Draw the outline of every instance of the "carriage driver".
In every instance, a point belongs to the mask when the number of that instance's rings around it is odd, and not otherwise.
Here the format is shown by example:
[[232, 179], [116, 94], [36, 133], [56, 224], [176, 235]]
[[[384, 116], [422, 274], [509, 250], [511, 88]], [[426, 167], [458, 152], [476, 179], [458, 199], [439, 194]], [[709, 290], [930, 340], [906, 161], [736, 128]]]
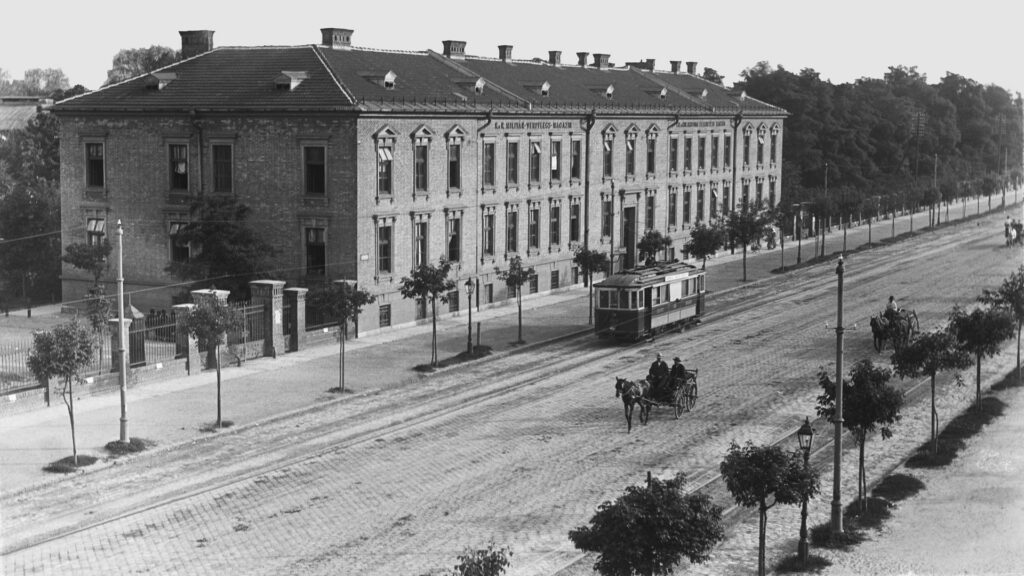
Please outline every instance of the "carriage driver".
[[657, 397], [661, 386], [669, 375], [669, 368], [663, 358], [661, 353], [657, 353], [655, 362], [651, 365], [647, 379], [652, 386], [652, 396]]
[[886, 305], [884, 313], [885, 317], [891, 322], [896, 320], [898, 315], [899, 309], [898, 305], [895, 300], [894, 296], [890, 295], [888, 302]]

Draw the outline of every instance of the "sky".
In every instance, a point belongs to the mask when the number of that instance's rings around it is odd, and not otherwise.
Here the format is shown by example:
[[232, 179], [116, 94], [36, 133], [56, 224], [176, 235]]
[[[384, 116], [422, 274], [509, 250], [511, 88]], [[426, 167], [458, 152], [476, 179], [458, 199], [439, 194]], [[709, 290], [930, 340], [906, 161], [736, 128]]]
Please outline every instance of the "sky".
[[214, 46], [298, 45], [320, 43], [320, 27], [352, 28], [354, 46], [381, 49], [441, 51], [442, 39], [467, 41], [466, 54], [497, 57], [497, 45], [512, 44], [514, 58], [547, 58], [548, 50], [561, 50], [563, 63], [576, 63], [576, 52], [607, 53], [615, 64], [654, 58], [659, 69], [669, 69], [669, 60], [696, 61], [698, 72], [709, 66], [723, 75], [728, 86], [739, 80], [741, 72], [763, 60], [794, 72], [810, 67], [835, 84], [883, 76], [891, 65], [915, 66], [934, 84], [949, 72], [1015, 92], [1024, 92], [1024, 67], [1012, 63], [1021, 27], [1011, 1], [979, 0], [968, 2], [901, 0], [867, 0], [840, 2], [793, 0], [661, 1], [631, 0], [626, 2], [529, 0], [448, 0], [441, 2], [399, 0], [360, 2], [308, 0], [294, 4], [256, 0], [240, 4], [211, 0], [178, 0], [171, 2], [53, 0], [45, 3], [13, 2], [0, 10], [5, 25], [0, 37], [0, 66], [15, 80], [30, 68], [62, 68], [72, 83], [95, 89], [104, 81], [113, 57], [120, 49], [161, 45], [180, 49], [179, 30], [214, 30]]

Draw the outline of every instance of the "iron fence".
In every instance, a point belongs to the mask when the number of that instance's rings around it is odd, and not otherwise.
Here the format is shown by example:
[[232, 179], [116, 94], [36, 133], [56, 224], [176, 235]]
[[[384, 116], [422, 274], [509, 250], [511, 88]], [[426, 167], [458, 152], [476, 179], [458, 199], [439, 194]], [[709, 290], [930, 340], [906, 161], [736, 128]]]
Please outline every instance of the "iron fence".
[[40, 386], [28, 368], [27, 362], [32, 345], [32, 341], [28, 339], [23, 342], [13, 342], [0, 345], [0, 394], [12, 394], [19, 391], [35, 388]]
[[340, 323], [335, 319], [329, 318], [323, 310], [307, 299], [306, 304], [306, 331], [320, 330], [326, 327], [331, 327], [336, 326]]

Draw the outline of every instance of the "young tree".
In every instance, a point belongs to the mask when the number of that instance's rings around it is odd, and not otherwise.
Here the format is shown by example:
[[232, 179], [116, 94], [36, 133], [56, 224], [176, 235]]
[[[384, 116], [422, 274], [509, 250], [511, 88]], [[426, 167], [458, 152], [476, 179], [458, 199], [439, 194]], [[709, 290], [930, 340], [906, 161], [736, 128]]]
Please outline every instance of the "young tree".
[[964, 350], [976, 357], [976, 409], [981, 412], [981, 362], [983, 357], [991, 357], [998, 353], [1003, 342], [1012, 338], [1014, 334], [1014, 319], [1009, 311], [996, 307], [977, 308], [969, 313], [959, 306], [955, 306], [949, 316], [950, 328]]
[[492, 542], [486, 549], [467, 549], [457, 558], [459, 562], [453, 569], [451, 576], [501, 576], [511, 564], [512, 551], [509, 547], [496, 548]]
[[425, 263], [412, 270], [411, 276], [402, 278], [399, 290], [404, 298], [430, 302], [432, 317], [432, 347], [431, 366], [436, 366], [438, 362], [437, 351], [436, 324], [436, 302], [447, 303], [448, 299], [448, 293], [456, 287], [455, 281], [448, 278], [451, 268], [451, 263], [443, 257], [436, 266], [429, 263]]
[[972, 362], [970, 354], [961, 348], [955, 335], [949, 329], [938, 329], [922, 334], [894, 352], [891, 360], [896, 374], [903, 378], [908, 377], [929, 376], [931, 384], [931, 431], [934, 455], [938, 452], [938, 419], [935, 405], [936, 385], [936, 376], [939, 371], [958, 370], [969, 367]]
[[81, 380], [80, 373], [93, 359], [93, 340], [88, 330], [79, 324], [76, 320], [55, 326], [52, 330], [33, 333], [34, 342], [27, 363], [30, 370], [39, 381], [45, 382], [54, 377], [59, 377], [63, 383], [61, 395], [69, 414], [72, 438], [74, 466], [78, 466], [78, 459], [75, 424], [73, 383]]
[[508, 288], [515, 291], [518, 309], [518, 335], [517, 344], [525, 343], [522, 337], [522, 287], [535, 275], [535, 271], [533, 267], [524, 268], [521, 257], [517, 255], [509, 262], [509, 268], [503, 271], [496, 267], [497, 278], [505, 282]]
[[637, 248], [640, 254], [640, 259], [644, 260], [645, 266], [654, 266], [657, 262], [657, 253], [668, 249], [672, 244], [672, 238], [662, 235], [659, 231], [651, 229], [647, 231], [637, 244]]
[[743, 262], [743, 281], [747, 282], [747, 272], [746, 261], [748, 245], [758, 243], [765, 237], [767, 231], [770, 227], [771, 222], [766, 212], [758, 207], [752, 207], [745, 205], [742, 210], [733, 211], [729, 213], [726, 223], [726, 227], [732, 239], [742, 246]]
[[264, 276], [269, 266], [268, 262], [274, 251], [273, 247], [264, 240], [262, 236], [246, 224], [250, 209], [233, 195], [206, 195], [195, 200], [190, 208], [190, 222], [177, 234], [175, 241], [191, 244], [196, 249], [188, 260], [183, 262], [173, 262], [166, 267], [166, 271], [184, 280], [193, 282], [192, 290], [213, 282], [221, 288], [230, 290], [232, 299], [244, 299], [251, 280]]
[[690, 237], [684, 245], [684, 250], [694, 258], [702, 260], [702, 270], [706, 269], [706, 262], [707, 258], [723, 247], [725, 243], [725, 236], [724, 231], [720, 225], [716, 222], [709, 224], [702, 222], [697, 222], [690, 231]]
[[1021, 333], [1024, 326], [1024, 264], [1003, 281], [997, 290], [985, 289], [982, 295], [978, 298], [980, 302], [1008, 311], [1012, 316], [1017, 328], [1017, 380], [1021, 383]]
[[215, 296], [210, 296], [198, 300], [195, 306], [189, 313], [185, 320], [184, 325], [189, 334], [196, 338], [200, 346], [207, 350], [207, 367], [212, 359], [216, 366], [217, 392], [217, 419], [214, 427], [220, 428], [223, 424], [222, 416], [221, 371], [220, 348], [225, 342], [226, 333], [242, 330], [244, 326], [244, 317], [241, 311]]
[[820, 489], [819, 472], [813, 468], [804, 466], [802, 455], [797, 451], [786, 453], [778, 446], [756, 446], [748, 441], [743, 447], [733, 441], [725, 458], [720, 465], [720, 471], [737, 504], [746, 507], [759, 507], [759, 541], [758, 576], [765, 576], [765, 555], [767, 511], [776, 504], [799, 504], [817, 494]]
[[703, 563], [707, 561], [714, 546], [725, 538], [721, 522], [722, 508], [713, 504], [709, 495], [697, 493], [684, 494], [685, 474], [680, 474], [665, 481], [648, 476], [647, 486], [631, 486], [614, 502], [602, 503], [588, 525], [569, 531], [569, 538], [578, 549], [600, 554], [593, 568], [603, 576], [640, 576], [669, 575], [684, 556], [694, 563]]
[[345, 342], [347, 335], [347, 328], [349, 321], [355, 321], [364, 306], [375, 301], [375, 296], [367, 291], [345, 281], [340, 281], [313, 289], [308, 297], [308, 301], [314, 306], [323, 312], [326, 318], [339, 322], [339, 328], [338, 337], [340, 342], [339, 363], [339, 382], [338, 391], [343, 393], [345, 389]]
[[[891, 426], [901, 419], [900, 412], [904, 404], [904, 393], [888, 384], [892, 374], [887, 368], [873, 366], [871, 360], [865, 359], [854, 364], [849, 373], [849, 379], [843, 379], [843, 427], [852, 433], [859, 448], [858, 496], [863, 510], [866, 510], [867, 480], [865, 466], [865, 446], [868, 435], [879, 429], [883, 440], [892, 437]], [[825, 370], [821, 370], [818, 375], [819, 383], [823, 391], [817, 398], [817, 414], [835, 421], [836, 385]]]
[[608, 257], [606, 253], [597, 250], [580, 248], [576, 252], [573, 259], [574, 263], [579, 267], [583, 275], [584, 284], [589, 288], [589, 309], [588, 324], [593, 324], [593, 273], [606, 270], [608, 263]]

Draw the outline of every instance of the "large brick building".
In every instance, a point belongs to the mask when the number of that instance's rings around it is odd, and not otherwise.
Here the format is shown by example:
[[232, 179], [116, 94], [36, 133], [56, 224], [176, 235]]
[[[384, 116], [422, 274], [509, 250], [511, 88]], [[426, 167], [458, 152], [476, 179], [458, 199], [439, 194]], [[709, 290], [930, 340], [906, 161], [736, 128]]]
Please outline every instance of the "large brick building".
[[[517, 254], [538, 271], [527, 292], [545, 291], [580, 282], [571, 260], [577, 245], [614, 253], [616, 269], [635, 264], [637, 239], [652, 228], [673, 238], [676, 258], [692, 224], [758, 199], [770, 205], [779, 201], [784, 110], [695, 76], [696, 63], [672, 61], [670, 71], [656, 70], [652, 60], [613, 67], [607, 54], [577, 53], [578, 63], [563, 62], [556, 50], [545, 59], [515, 60], [510, 46], [499, 46], [497, 59], [466, 55], [464, 42], [444, 41], [442, 51], [402, 52], [352, 47], [352, 30], [325, 27], [319, 44], [289, 47], [213, 47], [211, 31], [181, 32], [183, 60], [164, 69], [58, 103], [52, 110], [61, 118], [62, 244], [101, 240], [119, 218], [125, 225], [125, 279], [138, 308], [167, 305], [176, 280], [164, 271], [171, 260], [189, 258], [191, 247], [175, 241], [175, 233], [189, 218], [188, 204], [199, 195], [234, 194], [252, 209], [249, 223], [277, 248], [276, 277], [299, 287], [339, 278], [353, 279], [378, 297], [360, 319], [360, 332], [410, 322], [423, 316], [423, 308], [401, 298], [397, 283], [418, 263], [446, 257], [454, 262], [459, 284], [474, 278], [481, 307], [508, 297], [495, 272]], [[80, 297], [90, 279], [66, 265], [63, 271], [64, 299]]]

